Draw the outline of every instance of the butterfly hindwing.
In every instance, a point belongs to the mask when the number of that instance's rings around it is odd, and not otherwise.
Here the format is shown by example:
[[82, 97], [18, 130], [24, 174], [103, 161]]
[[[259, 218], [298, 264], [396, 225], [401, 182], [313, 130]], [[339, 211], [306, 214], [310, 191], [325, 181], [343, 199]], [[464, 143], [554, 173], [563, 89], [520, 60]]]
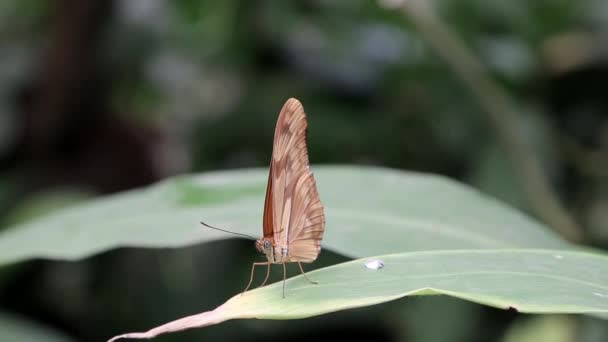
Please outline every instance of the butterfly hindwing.
[[292, 219], [290, 233], [288, 237], [289, 251], [290, 259], [296, 261], [311, 262], [315, 260], [320, 251], [320, 245], [324, 232], [324, 225], [325, 223], [323, 206], [320, 200], [316, 187], [316, 183], [312, 173], [310, 172], [302, 175], [296, 186], [296, 199], [292, 208]]

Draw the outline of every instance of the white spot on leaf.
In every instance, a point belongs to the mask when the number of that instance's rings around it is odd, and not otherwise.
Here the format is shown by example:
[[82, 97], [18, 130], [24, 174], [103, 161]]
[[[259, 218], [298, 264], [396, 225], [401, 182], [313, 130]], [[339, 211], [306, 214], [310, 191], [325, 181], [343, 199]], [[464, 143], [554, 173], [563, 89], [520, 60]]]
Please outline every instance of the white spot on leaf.
[[564, 256], [560, 255], [557, 254], [553, 256], [557, 259], [563, 259], [563, 257]]
[[365, 262], [365, 267], [367, 267], [369, 269], [377, 270], [382, 268], [384, 267], [384, 263], [382, 260], [378, 259], [372, 259]]

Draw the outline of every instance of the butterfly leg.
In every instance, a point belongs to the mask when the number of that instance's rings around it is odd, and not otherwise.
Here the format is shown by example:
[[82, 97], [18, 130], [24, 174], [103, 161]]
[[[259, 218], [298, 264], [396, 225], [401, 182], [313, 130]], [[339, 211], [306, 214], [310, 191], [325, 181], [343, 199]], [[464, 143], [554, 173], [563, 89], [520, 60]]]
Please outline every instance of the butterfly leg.
[[286, 265], [285, 263], [281, 264], [283, 265], [283, 273], [284, 277], [283, 282], [283, 300], [285, 297], [285, 290], [286, 274]]
[[263, 287], [266, 283], [268, 279], [270, 274], [271, 265], [268, 261], [267, 266], [268, 264], [266, 276], [263, 282], [259, 287]]
[[250, 287], [252, 283], [254, 274], [255, 266], [262, 265], [269, 265], [270, 267], [270, 263], [268, 262], [257, 262], [252, 264], [251, 274], [250, 276], [250, 280], [247, 286], [243, 292], [242, 294], [244, 294]]
[[314, 281], [309, 278], [308, 277], [303, 269], [303, 268], [301, 264], [302, 263], [298, 261], [298, 263], [297, 261], [299, 267], [302, 274], [306, 279], [307, 280], [311, 283], [314, 284], [318, 284], [318, 282]]

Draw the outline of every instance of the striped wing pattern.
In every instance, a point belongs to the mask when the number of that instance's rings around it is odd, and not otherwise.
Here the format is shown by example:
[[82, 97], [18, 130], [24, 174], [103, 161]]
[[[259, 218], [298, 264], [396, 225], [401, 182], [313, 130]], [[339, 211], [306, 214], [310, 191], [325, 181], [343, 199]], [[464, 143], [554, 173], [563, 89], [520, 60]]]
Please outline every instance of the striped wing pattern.
[[264, 236], [272, 241], [276, 250], [285, 253], [282, 257], [283, 261], [296, 262], [311, 262], [316, 259], [320, 251], [320, 243], [323, 236], [325, 223], [323, 206], [319, 197], [314, 177], [309, 168], [309, 162], [306, 141], [307, 120], [303, 107], [298, 100], [291, 98], [285, 104], [280, 112], [275, 131], [273, 151], [269, 175], [269, 182], [267, 190], [264, 214]]

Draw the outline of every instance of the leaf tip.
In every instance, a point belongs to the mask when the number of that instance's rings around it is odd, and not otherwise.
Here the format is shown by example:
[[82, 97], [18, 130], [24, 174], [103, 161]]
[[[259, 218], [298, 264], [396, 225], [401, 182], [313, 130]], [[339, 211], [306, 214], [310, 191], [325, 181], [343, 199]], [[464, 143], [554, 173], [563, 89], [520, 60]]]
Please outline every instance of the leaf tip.
[[145, 332], [147, 333], [129, 333], [115, 336], [108, 340], [107, 342], [113, 342], [118, 340], [127, 338], [140, 339], [150, 339], [156, 336], [155, 334], [151, 334], [150, 332]]
[[139, 339], [151, 339], [161, 334], [180, 331], [188, 329], [202, 327], [220, 323], [229, 319], [222, 309], [223, 305], [214, 310], [186, 317], [167, 323], [144, 332], [129, 333], [115, 336], [106, 342], [111, 342], [126, 338]]

